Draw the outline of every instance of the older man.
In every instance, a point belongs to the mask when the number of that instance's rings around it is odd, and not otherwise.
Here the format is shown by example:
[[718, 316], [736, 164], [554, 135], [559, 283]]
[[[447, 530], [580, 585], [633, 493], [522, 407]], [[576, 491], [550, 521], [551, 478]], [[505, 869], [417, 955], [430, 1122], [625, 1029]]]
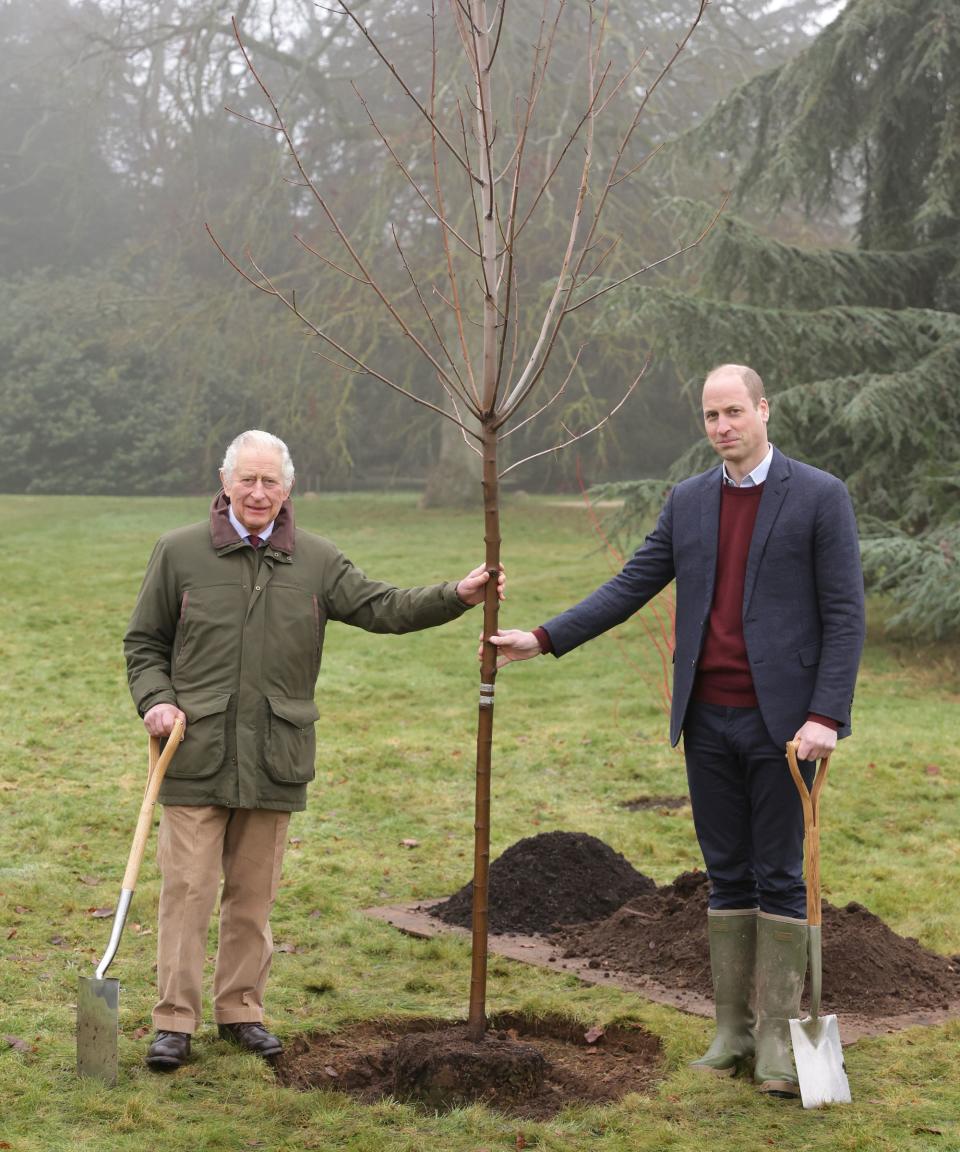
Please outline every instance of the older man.
[[213, 988], [214, 1017], [222, 1037], [267, 1059], [277, 1056], [282, 1045], [263, 1025], [264, 992], [273, 952], [269, 916], [278, 887], [290, 813], [304, 808], [307, 783], [314, 778], [316, 704], [314, 696], [327, 621], [338, 621], [374, 632], [401, 633], [450, 622], [484, 597], [489, 573], [481, 565], [460, 581], [404, 590], [366, 578], [330, 541], [295, 527], [290, 495], [295, 473], [286, 444], [266, 432], [246, 431], [227, 448], [208, 521], [166, 533], [154, 548], [124, 641], [130, 691], [150, 735], [169, 736], [178, 717], [186, 722], [186, 734], [161, 788], [162, 814], [158, 850], [162, 879], [158, 924], [158, 1001], [152, 1015], [156, 1032], [146, 1059], [153, 1070], [175, 1070], [190, 1056], [190, 1038], [201, 1022], [201, 987], [208, 929], [222, 872], [219, 937]]
[[805, 892], [802, 874], [802, 809], [785, 761], [785, 742], [796, 738], [803, 771], [809, 784], [815, 761], [833, 751], [838, 737], [848, 735], [855, 680], [864, 638], [863, 585], [855, 520], [847, 490], [836, 477], [781, 455], [767, 440], [768, 404], [759, 375], [747, 366], [726, 364], [708, 374], [702, 392], [704, 429], [723, 464], [677, 485], [669, 495], [654, 530], [619, 574], [572, 608], [533, 631], [506, 630], [491, 639], [500, 649], [500, 664], [551, 652], [558, 657], [625, 620], [671, 581], [676, 580], [676, 638], [670, 741], [675, 745], [682, 734], [695, 827], [711, 885], [708, 922], [717, 1022], [716, 1038], [694, 1067], [727, 1076], [753, 1060], [755, 1080], [766, 1094], [798, 1095], [787, 1021], [798, 1013], [807, 955]]

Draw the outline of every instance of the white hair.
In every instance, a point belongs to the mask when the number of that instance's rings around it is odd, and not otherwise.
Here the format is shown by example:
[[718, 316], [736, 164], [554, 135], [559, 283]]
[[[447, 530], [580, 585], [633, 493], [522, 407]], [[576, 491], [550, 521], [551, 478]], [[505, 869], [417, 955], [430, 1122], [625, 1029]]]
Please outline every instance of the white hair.
[[294, 466], [287, 446], [280, 438], [261, 430], [247, 430], [238, 435], [230, 444], [226, 450], [222, 465], [222, 470], [227, 483], [231, 482], [234, 476], [237, 457], [241, 449], [249, 447], [277, 451], [281, 456], [281, 466], [284, 489], [288, 491], [293, 487], [295, 473]]

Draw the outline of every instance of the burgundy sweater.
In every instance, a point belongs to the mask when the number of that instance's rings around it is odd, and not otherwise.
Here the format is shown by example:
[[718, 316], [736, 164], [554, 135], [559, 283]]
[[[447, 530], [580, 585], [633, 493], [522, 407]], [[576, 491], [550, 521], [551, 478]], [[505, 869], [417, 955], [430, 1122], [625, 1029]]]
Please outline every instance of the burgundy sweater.
[[713, 602], [693, 689], [694, 698], [712, 704], [735, 707], [756, 707], [757, 703], [743, 635], [742, 612], [747, 557], [764, 485], [743, 487], [723, 484], [721, 496], [716, 576]]
[[[758, 707], [742, 630], [742, 610], [747, 558], [764, 485], [743, 487], [724, 484], [721, 495], [717, 565], [714, 598], [693, 689], [694, 698], [713, 704], [734, 707]], [[836, 731], [840, 725], [832, 718], [810, 712], [807, 717]]]

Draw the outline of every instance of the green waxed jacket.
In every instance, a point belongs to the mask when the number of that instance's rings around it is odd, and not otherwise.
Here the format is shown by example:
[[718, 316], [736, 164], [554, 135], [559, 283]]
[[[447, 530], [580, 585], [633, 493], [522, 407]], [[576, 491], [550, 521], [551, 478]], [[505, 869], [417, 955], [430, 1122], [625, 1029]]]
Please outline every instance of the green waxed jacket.
[[369, 579], [328, 540], [295, 528], [291, 504], [283, 504], [268, 544], [257, 553], [237, 535], [228, 518], [228, 502], [222, 492], [214, 499], [210, 521], [165, 533], [154, 548], [124, 640], [129, 687], [140, 715], [158, 703], [175, 703], [187, 716], [187, 736], [171, 763], [159, 795], [166, 804], [301, 810], [306, 804], [306, 785], [315, 775], [315, 725], [320, 716], [314, 698], [327, 620], [339, 621], [374, 632], [403, 633], [454, 620], [466, 610], [453, 582], [406, 590]]

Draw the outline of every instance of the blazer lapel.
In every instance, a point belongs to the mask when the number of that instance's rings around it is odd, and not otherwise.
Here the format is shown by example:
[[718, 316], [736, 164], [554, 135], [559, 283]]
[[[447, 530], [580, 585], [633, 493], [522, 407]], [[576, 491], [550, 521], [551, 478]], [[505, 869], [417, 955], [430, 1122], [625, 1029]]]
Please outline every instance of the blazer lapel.
[[789, 487], [790, 470], [788, 460], [774, 447], [774, 454], [762, 494], [748, 554], [745, 576], [743, 611], [745, 617], [753, 593], [764, 549]]
[[705, 474], [701, 490], [700, 506], [701, 510], [700, 527], [700, 536], [703, 553], [704, 591], [704, 618], [708, 617], [712, 606], [716, 573], [719, 526], [719, 516], [722, 482], [721, 469], [713, 469]]

